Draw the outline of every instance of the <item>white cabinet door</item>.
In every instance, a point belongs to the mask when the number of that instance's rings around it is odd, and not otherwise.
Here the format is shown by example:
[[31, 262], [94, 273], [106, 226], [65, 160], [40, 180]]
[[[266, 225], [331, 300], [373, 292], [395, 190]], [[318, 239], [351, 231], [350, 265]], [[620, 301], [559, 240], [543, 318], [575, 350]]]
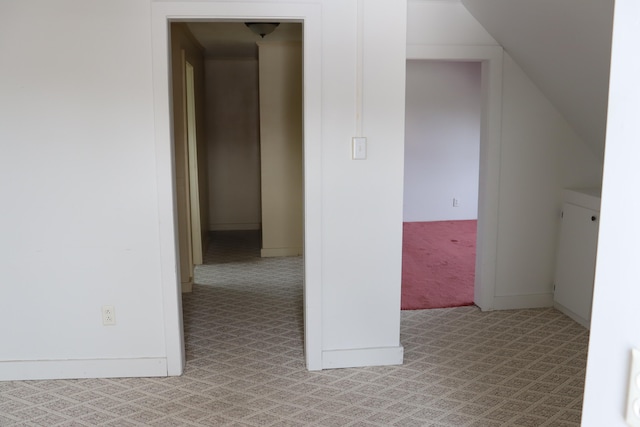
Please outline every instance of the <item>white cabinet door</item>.
[[567, 203], [563, 206], [563, 215], [557, 261], [555, 291], [554, 297], [555, 301], [579, 316], [588, 324], [590, 320], [598, 233], [598, 211]]

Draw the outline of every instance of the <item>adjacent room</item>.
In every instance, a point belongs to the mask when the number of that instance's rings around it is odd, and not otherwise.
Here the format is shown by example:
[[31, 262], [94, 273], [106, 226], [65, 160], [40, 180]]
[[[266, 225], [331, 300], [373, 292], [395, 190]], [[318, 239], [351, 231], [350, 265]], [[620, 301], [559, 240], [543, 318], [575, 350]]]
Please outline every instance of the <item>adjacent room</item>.
[[456, 62], [417, 60], [408, 60], [407, 65], [406, 94], [403, 238], [402, 309], [420, 309], [473, 305], [476, 256], [481, 108], [481, 68], [479, 62]]

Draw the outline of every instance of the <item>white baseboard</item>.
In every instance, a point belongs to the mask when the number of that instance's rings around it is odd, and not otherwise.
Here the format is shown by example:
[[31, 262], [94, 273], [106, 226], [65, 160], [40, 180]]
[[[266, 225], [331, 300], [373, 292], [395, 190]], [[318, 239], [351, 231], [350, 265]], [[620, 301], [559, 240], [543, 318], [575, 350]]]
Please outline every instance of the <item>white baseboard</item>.
[[12, 361], [0, 362], [0, 381], [30, 380], [68, 379], [91, 378], [145, 377], [159, 377], [168, 375], [166, 358], [136, 358], [134, 359], [99, 359], [77, 360], [46, 360], [24, 361]]
[[261, 249], [261, 257], [281, 257], [294, 256], [298, 256], [302, 255], [303, 251], [302, 247], [297, 248], [295, 247], [293, 248], [265, 248]]
[[211, 231], [228, 231], [249, 230], [261, 230], [261, 223], [225, 223], [223, 224], [210, 224], [209, 229]]
[[503, 296], [498, 296], [494, 297], [494, 302], [493, 309], [496, 310], [522, 309], [531, 308], [553, 307], [553, 293], [546, 293], [544, 294], [531, 294], [525, 295]]
[[187, 282], [183, 282], [181, 283], [181, 287], [182, 293], [189, 293], [193, 291], [193, 282], [191, 281]]
[[322, 356], [322, 369], [346, 368], [357, 367], [395, 365], [401, 365], [403, 362], [403, 346], [387, 347], [343, 350], [333, 350], [323, 351]]
[[587, 319], [577, 314], [563, 305], [557, 302], [554, 302], [554, 307], [572, 319], [586, 328], [590, 330], [590, 320]]

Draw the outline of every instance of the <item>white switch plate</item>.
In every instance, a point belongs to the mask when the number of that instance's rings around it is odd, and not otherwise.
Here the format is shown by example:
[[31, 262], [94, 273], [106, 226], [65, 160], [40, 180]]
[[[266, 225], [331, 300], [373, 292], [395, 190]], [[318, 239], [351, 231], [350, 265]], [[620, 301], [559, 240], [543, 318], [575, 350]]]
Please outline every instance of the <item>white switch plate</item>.
[[365, 137], [352, 137], [352, 160], [365, 160], [367, 152], [367, 145]]
[[630, 372], [628, 391], [626, 419], [627, 424], [632, 427], [640, 427], [640, 350], [636, 349], [632, 349], [631, 365]]

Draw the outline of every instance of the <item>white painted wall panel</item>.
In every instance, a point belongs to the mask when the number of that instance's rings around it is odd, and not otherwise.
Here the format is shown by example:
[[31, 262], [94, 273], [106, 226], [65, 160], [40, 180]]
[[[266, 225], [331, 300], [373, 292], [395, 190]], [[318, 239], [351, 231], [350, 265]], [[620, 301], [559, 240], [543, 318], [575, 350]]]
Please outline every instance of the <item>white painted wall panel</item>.
[[[130, 358], [166, 356], [165, 335], [176, 339], [180, 332], [164, 328], [177, 324], [170, 304], [163, 306], [162, 286], [176, 273], [171, 259], [170, 238], [161, 233], [173, 216], [157, 210], [171, 195], [165, 178], [157, 173], [158, 161], [165, 158], [155, 145], [150, 0], [68, 0], [14, 1], [0, 2], [0, 57], [11, 66], [0, 68], [0, 142], [3, 151], [0, 160], [0, 252], [0, 322], [3, 340], [0, 361], [66, 358]], [[402, 197], [404, 149], [405, 42], [428, 42], [431, 30], [412, 18], [407, 34], [407, 10], [402, 2], [364, 1], [363, 30], [363, 80], [356, 80], [357, 1], [322, 0], [322, 29], [321, 84], [321, 146], [316, 152], [321, 159], [320, 180], [309, 187], [321, 193], [321, 205], [310, 214], [321, 216], [322, 252], [311, 266], [322, 284], [322, 350], [386, 349], [399, 347]], [[505, 87], [504, 102], [515, 109], [503, 129], [503, 187], [500, 194], [499, 291], [505, 295], [545, 291], [553, 250], [550, 214], [559, 206], [559, 191], [569, 179], [591, 187], [599, 165], [582, 153], [580, 143], [559, 115], [550, 113], [549, 106], [529, 107], [537, 103], [533, 88], [507, 63], [504, 74], [513, 73]], [[359, 112], [369, 145], [368, 160], [355, 162], [350, 159], [350, 145]], [[100, 305], [114, 304], [119, 325], [105, 329], [100, 323]], [[447, 30], [431, 41], [467, 43], [467, 37]], [[429, 7], [428, 2], [410, 2], [410, 17], [418, 7]], [[358, 88], [363, 87], [362, 111], [356, 111]], [[447, 20], [448, 13], [428, 18]], [[532, 238], [532, 246], [518, 246]], [[385, 22], [385, 31], [379, 31], [379, 22]], [[545, 193], [555, 190], [555, 200]], [[227, 8], [238, 6], [220, 1]]]
[[411, 12], [407, 14], [408, 28], [412, 29], [408, 34], [408, 44], [447, 45], [453, 46], [460, 45], [499, 45], [496, 41], [460, 3], [455, 1], [440, 1], [408, 0], [408, 6]]
[[205, 61], [206, 83], [206, 119], [208, 147], [208, 173], [210, 194], [209, 201], [209, 226], [211, 230], [238, 229], [258, 229], [261, 221], [260, 196], [260, 160], [258, 92], [258, 64], [256, 58], [210, 58]]
[[[332, 17], [323, 21], [323, 309], [323, 345], [326, 350], [399, 347], [402, 197], [404, 130], [404, 95], [406, 27], [406, 10], [402, 2], [364, 1], [364, 24], [363, 81], [356, 81], [356, 64], [357, 16], [356, 1], [331, 0], [323, 3], [323, 15]], [[368, 138], [367, 160], [351, 160], [351, 137], [356, 135], [356, 89], [361, 83], [363, 90], [363, 135]], [[385, 22], [385, 31], [380, 31], [379, 22]]]
[[294, 256], [302, 254], [304, 221], [303, 206], [303, 191], [304, 185], [303, 162], [302, 59], [302, 45], [298, 42], [267, 42], [259, 42], [260, 122], [260, 157], [262, 216], [262, 243], [261, 256]]
[[601, 161], [604, 147], [612, 20], [614, 0], [517, 1], [507, 0], [462, 0], [462, 2], [526, 72], [535, 84], [563, 115], [584, 142]]
[[[505, 55], [504, 64], [501, 175], [498, 241], [498, 258], [496, 284], [496, 296], [507, 296], [550, 293], [552, 289], [561, 200], [561, 190], [569, 186], [567, 181], [580, 182], [580, 187], [598, 187], [599, 163], [584, 144], [580, 144], [578, 138], [559, 113], [542, 94], [521, 69], [509, 56]], [[575, 164], [582, 159], [581, 165]]]
[[[166, 207], [172, 189], [158, 187], [158, 182], [169, 183], [165, 176], [157, 173], [160, 163], [165, 174], [166, 152], [155, 146], [153, 75], [149, 0], [54, 1], [14, 2], [0, 3], [0, 55], [14, 67], [2, 67], [0, 80], [2, 123], [0, 135], [3, 150], [0, 175], [0, 198], [11, 202], [2, 206], [0, 273], [5, 284], [0, 291], [0, 318], [3, 339], [0, 360], [164, 357], [172, 351], [171, 373], [179, 373], [179, 350], [165, 348], [165, 335], [177, 339], [180, 331], [165, 331], [180, 322], [163, 317], [179, 314], [163, 297], [161, 284], [176, 279], [166, 222], [172, 219], [171, 213], [158, 211], [158, 206]], [[368, 348], [367, 363], [375, 363], [375, 349], [399, 349], [400, 293], [406, 10], [402, 4], [365, 1], [364, 30], [364, 79], [356, 82], [357, 1], [322, 0], [322, 61], [309, 63], [322, 68], [321, 98], [322, 139], [318, 141], [322, 168], [315, 161], [307, 163], [321, 173], [320, 181], [308, 186], [321, 192], [322, 206], [313, 205], [312, 215], [321, 216], [323, 252], [311, 264], [315, 282], [322, 279], [323, 325], [312, 327], [323, 332], [322, 349], [354, 350]], [[364, 131], [370, 142], [369, 160], [357, 164], [350, 159], [350, 142], [356, 127], [355, 97], [361, 83], [363, 90]], [[106, 328], [101, 325], [100, 305], [114, 304], [118, 326]], [[220, 2], [219, 12], [247, 7]], [[378, 23], [384, 21], [388, 28], [380, 33]], [[281, 6], [295, 9], [295, 2]], [[198, 3], [205, 10], [210, 4]]]
[[[158, 357], [165, 355], [158, 233], [158, 220], [151, 73], [151, 44], [148, 0], [99, 1], [88, 4], [82, 1], [61, 0], [57, 1], [7, 2], [0, 3], [0, 55], [4, 60], [0, 72], [0, 146], [0, 198], [4, 201], [0, 210], [0, 336], [0, 361], [69, 359]], [[103, 327], [101, 319], [101, 306], [107, 304], [115, 305], [117, 326]]]
[[640, 97], [640, 57], [635, 54], [640, 36], [640, 3], [633, 0], [617, 0], [615, 8], [605, 161], [595, 282], [582, 422], [582, 427], [596, 427], [604, 425], [615, 427], [626, 426], [624, 418], [630, 374], [631, 348], [640, 348], [640, 311], [637, 306], [640, 299], [640, 271], [637, 266], [640, 255], [640, 223], [637, 217], [640, 207], [640, 199], [635, 195], [640, 181], [640, 169], [637, 162], [640, 157], [640, 146], [637, 142], [640, 128], [638, 101]]
[[[405, 138], [404, 206], [403, 222], [477, 219], [478, 210], [479, 159], [481, 106], [480, 63], [409, 60], [407, 64]], [[454, 197], [459, 201], [458, 207], [453, 206]]]

